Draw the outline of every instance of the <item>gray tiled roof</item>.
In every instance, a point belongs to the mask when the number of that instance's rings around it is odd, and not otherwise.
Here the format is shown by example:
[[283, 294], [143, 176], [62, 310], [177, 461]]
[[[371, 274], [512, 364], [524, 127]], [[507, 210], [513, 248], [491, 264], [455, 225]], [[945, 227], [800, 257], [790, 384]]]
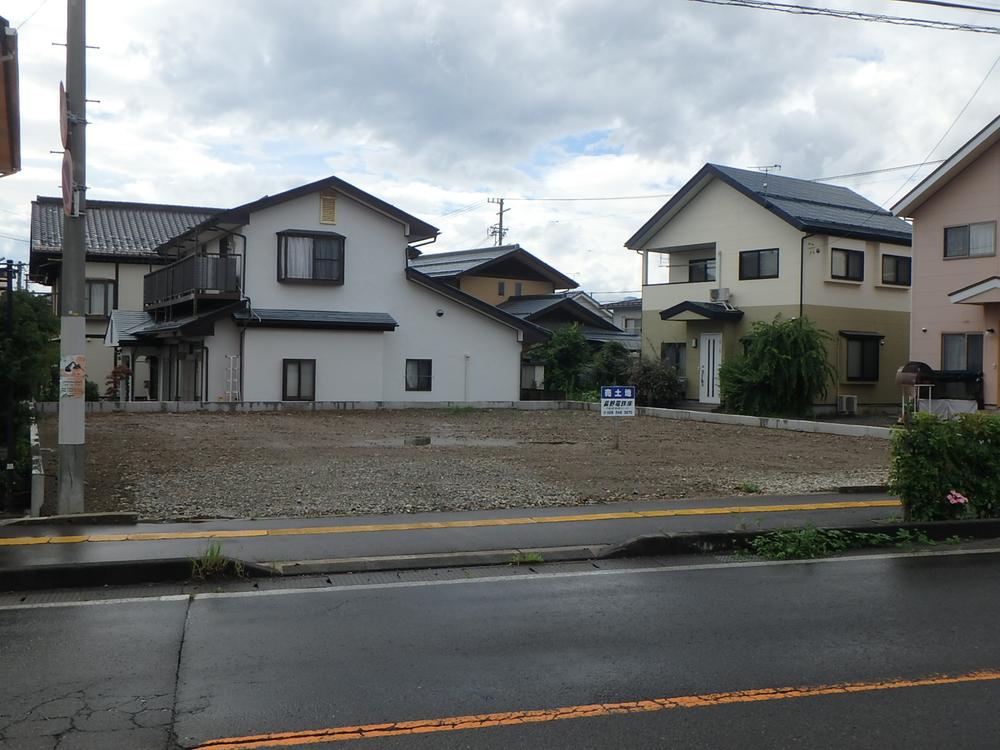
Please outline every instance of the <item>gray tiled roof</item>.
[[533, 295], [512, 297], [497, 307], [511, 314], [521, 317], [531, 316], [565, 301], [567, 297], [562, 294], [552, 294], [548, 295]]
[[908, 240], [912, 235], [911, 225], [846, 187], [719, 165], [710, 165], [764, 201], [801, 223], [803, 229], [835, 233], [839, 230], [858, 231], [887, 234], [887, 240], [896, 237]]
[[428, 276], [435, 277], [459, 275], [485, 263], [494, 260], [515, 250], [520, 250], [519, 244], [507, 245], [422, 255], [411, 261], [410, 265]]
[[[221, 211], [215, 208], [108, 201], [88, 201], [86, 216], [86, 249], [88, 255], [111, 256], [130, 258], [159, 258], [155, 252], [156, 247]], [[62, 254], [63, 215], [61, 198], [39, 197], [32, 204], [31, 227], [31, 253]]]
[[149, 313], [142, 311], [135, 311], [115, 309], [111, 311], [111, 319], [109, 323], [109, 328], [113, 329], [116, 340], [112, 344], [125, 343], [134, 343], [138, 340], [133, 332], [138, 331], [153, 323], [152, 317]]
[[235, 320], [252, 325], [319, 327], [330, 328], [366, 328], [389, 330], [396, 328], [399, 324], [390, 314], [383, 312], [332, 311], [318, 310], [274, 309], [253, 308], [252, 312], [244, 311], [237, 312], [232, 316]]
[[479, 272], [487, 274], [507, 266], [507, 271], [499, 270], [498, 274], [502, 277], [509, 272], [509, 264], [516, 264], [553, 283], [555, 288], [566, 289], [578, 287], [575, 281], [527, 251], [517, 244], [420, 255], [409, 262], [411, 267], [432, 278], [451, 278]]

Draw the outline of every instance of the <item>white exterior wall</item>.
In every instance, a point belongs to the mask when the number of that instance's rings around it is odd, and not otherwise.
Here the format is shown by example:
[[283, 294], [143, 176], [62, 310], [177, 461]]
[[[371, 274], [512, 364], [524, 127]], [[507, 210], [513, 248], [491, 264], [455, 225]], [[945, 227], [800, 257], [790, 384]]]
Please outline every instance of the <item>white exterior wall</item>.
[[277, 329], [247, 329], [244, 345], [244, 399], [251, 401], [282, 401], [282, 359], [315, 359], [315, 401], [345, 401], [349, 400], [372, 401], [382, 400], [383, 332], [353, 331]]
[[[203, 391], [203, 401], [226, 401], [229, 364], [228, 355], [240, 356], [240, 333], [235, 324], [229, 319], [216, 321], [213, 336], [205, 338], [204, 345], [207, 350], [206, 381]], [[237, 385], [239, 376], [238, 367], [239, 361], [237, 358]]]
[[[319, 193], [315, 193], [253, 213], [242, 232], [247, 238], [244, 285], [254, 308], [368, 312], [388, 312], [400, 325], [392, 332], [249, 328], [244, 343], [243, 399], [257, 401], [278, 401], [282, 394], [282, 358], [316, 359], [316, 400], [457, 401], [515, 400], [519, 399], [521, 344], [516, 330], [405, 278], [405, 249], [407, 245], [403, 224], [338, 193], [335, 225], [319, 223]], [[344, 285], [285, 283], [277, 282], [277, 233], [286, 230], [334, 232], [345, 236]], [[210, 351], [207, 400], [216, 400], [225, 394], [225, 350], [239, 351], [238, 333], [228, 332], [229, 322], [216, 322], [216, 335], [205, 339]], [[432, 391], [405, 391], [405, 359], [432, 359]], [[242, 242], [237, 240], [236, 251], [242, 250]]]

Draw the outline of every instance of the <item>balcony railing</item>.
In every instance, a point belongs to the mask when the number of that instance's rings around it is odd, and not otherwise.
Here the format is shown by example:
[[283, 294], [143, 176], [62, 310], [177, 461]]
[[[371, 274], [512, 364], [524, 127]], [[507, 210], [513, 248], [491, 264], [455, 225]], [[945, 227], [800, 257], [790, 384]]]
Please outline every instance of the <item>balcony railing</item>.
[[241, 260], [240, 256], [224, 255], [192, 255], [145, 275], [144, 280], [144, 307], [149, 308], [200, 297], [238, 298], [240, 292]]

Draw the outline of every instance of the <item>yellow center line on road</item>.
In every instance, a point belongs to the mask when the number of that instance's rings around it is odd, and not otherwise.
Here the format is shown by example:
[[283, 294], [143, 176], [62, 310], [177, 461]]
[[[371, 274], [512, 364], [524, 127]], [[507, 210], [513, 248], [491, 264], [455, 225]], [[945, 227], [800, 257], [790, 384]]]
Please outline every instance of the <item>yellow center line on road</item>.
[[294, 732], [284, 732], [215, 739], [197, 746], [193, 750], [247, 750], [296, 746], [373, 738], [479, 729], [489, 727], [518, 725], [623, 714], [656, 712], [665, 710], [703, 708], [732, 704], [796, 699], [830, 695], [853, 694], [895, 689], [949, 685], [1000, 680], [1000, 671], [981, 671], [957, 675], [869, 682], [861, 682], [803, 687], [768, 688], [672, 697], [614, 703], [569, 706], [551, 709], [502, 712], [411, 721], [345, 726]]
[[33, 536], [0, 538], [0, 547], [10, 546], [104, 542], [194, 540], [203, 539], [275, 537], [440, 529], [605, 521], [688, 516], [703, 516], [801, 511], [815, 511], [869, 508], [893, 508], [901, 506], [895, 498], [878, 500], [829, 502], [672, 509], [507, 518], [491, 518], [453, 521], [364, 524], [286, 528], [151, 532], [57, 536]]

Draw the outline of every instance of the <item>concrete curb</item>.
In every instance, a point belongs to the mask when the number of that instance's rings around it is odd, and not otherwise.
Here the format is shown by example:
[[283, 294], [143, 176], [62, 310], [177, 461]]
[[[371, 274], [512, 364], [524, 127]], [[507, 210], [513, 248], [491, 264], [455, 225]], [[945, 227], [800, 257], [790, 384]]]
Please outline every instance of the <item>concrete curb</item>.
[[[192, 558], [166, 558], [149, 560], [45, 565], [0, 569], [0, 591], [17, 591], [147, 584], [190, 581], [192, 577]], [[258, 564], [232, 560], [227, 561], [234, 564], [238, 563], [242, 566], [246, 577], [254, 578], [273, 576], [274, 571]]]
[[[385, 571], [483, 566], [488, 565], [526, 565], [596, 559], [605, 545], [580, 546], [488, 550], [484, 551], [345, 558], [336, 558], [324, 560], [288, 561], [266, 563], [262, 566], [282, 576]], [[518, 555], [523, 556], [539, 555], [542, 559], [535, 563], [517, 560]]]
[[[602, 559], [633, 557], [728, 552], [745, 547], [753, 539], [776, 530], [764, 530], [719, 532], [686, 532], [643, 535], [618, 544], [608, 546], [598, 557]], [[932, 540], [941, 541], [956, 536], [963, 538], [1000, 538], [1000, 519], [977, 519], [971, 520], [902, 523], [894, 524], [872, 524], [819, 528], [858, 533], [877, 533], [894, 535], [900, 530], [923, 533]]]
[[42, 517], [27, 516], [22, 518], [9, 519], [0, 522], [0, 526], [16, 525], [134, 525], [139, 522], [138, 513], [132, 512], [107, 512], [103, 513], [93, 513], [71, 514]]

